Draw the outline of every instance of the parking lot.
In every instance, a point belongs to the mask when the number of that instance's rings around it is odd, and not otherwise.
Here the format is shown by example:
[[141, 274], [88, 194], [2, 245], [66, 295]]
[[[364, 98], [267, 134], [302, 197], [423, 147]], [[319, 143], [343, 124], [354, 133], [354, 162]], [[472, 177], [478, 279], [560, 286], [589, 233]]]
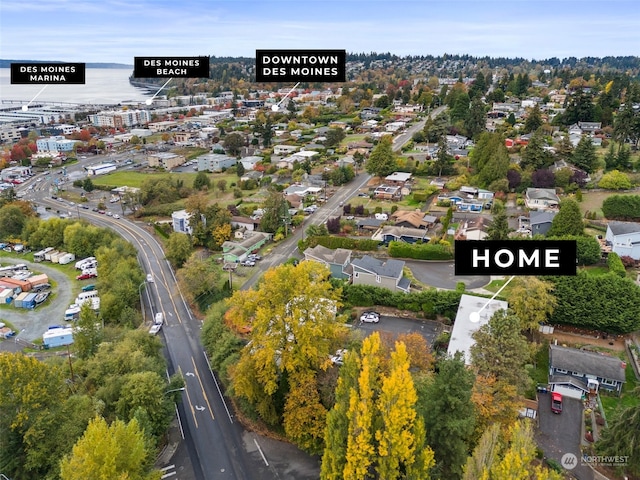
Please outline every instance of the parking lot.
[[442, 324], [438, 322], [421, 319], [407, 318], [384, 315], [380, 315], [380, 321], [377, 323], [364, 323], [356, 322], [356, 328], [368, 335], [375, 331], [386, 332], [396, 336], [400, 334], [415, 333], [421, 334], [427, 341], [431, 347], [435, 339], [442, 330]]

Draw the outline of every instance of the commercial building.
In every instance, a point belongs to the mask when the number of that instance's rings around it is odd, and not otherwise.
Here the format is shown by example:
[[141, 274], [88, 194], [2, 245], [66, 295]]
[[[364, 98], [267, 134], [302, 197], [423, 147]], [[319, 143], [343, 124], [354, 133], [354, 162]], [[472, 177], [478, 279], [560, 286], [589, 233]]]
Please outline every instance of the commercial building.
[[160, 152], [148, 155], [149, 167], [160, 167], [166, 170], [170, 170], [184, 164], [186, 162], [186, 158], [182, 155], [177, 154], [168, 152]]
[[115, 128], [130, 127], [140, 125], [145, 125], [149, 123], [151, 119], [150, 111], [142, 110], [122, 110], [118, 111], [105, 111], [94, 114], [88, 116], [89, 121], [95, 126], [104, 127], [111, 127]]

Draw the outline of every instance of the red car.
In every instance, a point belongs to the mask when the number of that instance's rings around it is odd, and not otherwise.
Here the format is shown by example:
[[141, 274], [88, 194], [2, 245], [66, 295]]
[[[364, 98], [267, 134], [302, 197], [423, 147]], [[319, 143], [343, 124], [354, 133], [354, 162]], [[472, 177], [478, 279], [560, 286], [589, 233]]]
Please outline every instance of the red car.
[[86, 273], [76, 276], [77, 280], [84, 280], [93, 278], [97, 277], [97, 274], [93, 273]]
[[562, 411], [562, 394], [561, 394], [557, 392], [552, 392], [551, 395], [551, 410], [553, 413], [560, 414]]

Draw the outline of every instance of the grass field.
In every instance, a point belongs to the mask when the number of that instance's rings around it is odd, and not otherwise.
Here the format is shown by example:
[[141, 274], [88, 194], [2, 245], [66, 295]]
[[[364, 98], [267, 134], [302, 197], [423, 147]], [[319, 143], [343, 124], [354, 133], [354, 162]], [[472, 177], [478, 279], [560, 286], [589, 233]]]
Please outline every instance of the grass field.
[[358, 134], [356, 135], [348, 135], [342, 140], [340, 145], [342, 146], [346, 146], [349, 144], [347, 143], [363, 141], [367, 136], [368, 135], [363, 134]]
[[579, 203], [581, 210], [583, 214], [588, 211], [593, 212], [593, 211], [597, 212], [598, 218], [602, 218], [603, 216], [601, 207], [604, 200], [610, 196], [615, 195], [629, 195], [634, 194], [638, 195], [640, 192], [634, 191], [624, 191], [620, 192], [604, 191], [583, 191], [583, 201]]

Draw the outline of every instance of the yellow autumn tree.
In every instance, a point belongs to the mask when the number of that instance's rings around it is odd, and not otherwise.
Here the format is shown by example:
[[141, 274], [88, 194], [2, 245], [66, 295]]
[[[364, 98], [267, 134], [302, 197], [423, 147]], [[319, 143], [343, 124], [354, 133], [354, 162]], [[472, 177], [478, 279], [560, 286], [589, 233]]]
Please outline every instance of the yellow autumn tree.
[[[429, 447], [424, 445], [424, 434], [421, 438], [416, 438], [416, 424], [423, 421], [417, 417], [415, 406], [417, 399], [417, 395], [409, 369], [410, 365], [409, 358], [405, 344], [401, 342], [396, 342], [395, 350], [391, 354], [390, 373], [382, 379], [381, 391], [377, 401], [377, 412], [383, 427], [375, 432], [379, 453], [377, 469], [380, 478], [391, 479], [402, 478], [402, 472], [413, 471], [412, 479], [428, 478], [428, 471], [433, 465], [433, 453]], [[427, 457], [415, 455], [418, 451], [423, 452], [427, 449]], [[420, 460], [423, 464], [414, 467], [415, 460]]]
[[161, 476], [161, 471], [150, 471], [149, 465], [153, 452], [148, 450], [143, 433], [135, 419], [127, 423], [117, 419], [109, 426], [103, 417], [96, 417], [89, 424], [84, 434], [75, 445], [71, 454], [65, 457], [60, 463], [62, 480], [111, 480], [115, 479], [128, 480], [158, 480]]
[[368, 472], [376, 457], [376, 450], [373, 443], [374, 433], [375, 397], [379, 389], [379, 354], [381, 343], [379, 335], [375, 333], [363, 340], [361, 366], [356, 388], [352, 388], [350, 393], [348, 414], [349, 422], [346, 456], [346, 462], [343, 478], [347, 480], [360, 480], [366, 477]]
[[552, 294], [553, 289], [553, 285], [549, 282], [530, 276], [524, 276], [517, 279], [510, 290], [508, 298], [509, 302], [509, 307], [520, 320], [522, 330], [537, 331], [540, 324], [547, 321], [553, 312], [557, 303], [556, 297]]
[[[251, 342], [241, 350], [239, 362], [231, 369], [232, 388], [236, 395], [249, 401], [266, 423], [276, 425], [283, 417], [299, 415], [290, 401], [288, 409], [280, 411], [276, 397], [284, 392], [285, 398], [291, 395], [299, 399], [315, 397], [311, 390], [318, 388], [315, 379], [318, 371], [328, 368], [330, 354], [335, 350], [339, 336], [344, 330], [344, 321], [337, 314], [340, 296], [340, 290], [334, 290], [329, 281], [329, 271], [327, 267], [316, 262], [306, 261], [297, 266], [285, 264], [267, 271], [257, 290], [236, 291], [229, 301], [230, 308], [224, 318], [227, 323], [236, 327], [252, 325]], [[321, 411], [316, 400], [310, 400], [306, 406], [314, 410], [314, 426], [306, 425], [314, 431], [324, 431], [326, 413], [318, 415]], [[294, 433], [292, 425], [295, 420], [284, 417], [284, 421]], [[302, 441], [303, 436], [296, 436], [296, 441]]]
[[501, 427], [511, 425], [514, 420], [518, 415], [519, 405], [517, 391], [515, 386], [506, 382], [498, 380], [494, 375], [477, 375], [473, 388], [471, 400], [475, 406], [476, 416], [476, 438], [480, 437], [490, 425], [496, 424]]

